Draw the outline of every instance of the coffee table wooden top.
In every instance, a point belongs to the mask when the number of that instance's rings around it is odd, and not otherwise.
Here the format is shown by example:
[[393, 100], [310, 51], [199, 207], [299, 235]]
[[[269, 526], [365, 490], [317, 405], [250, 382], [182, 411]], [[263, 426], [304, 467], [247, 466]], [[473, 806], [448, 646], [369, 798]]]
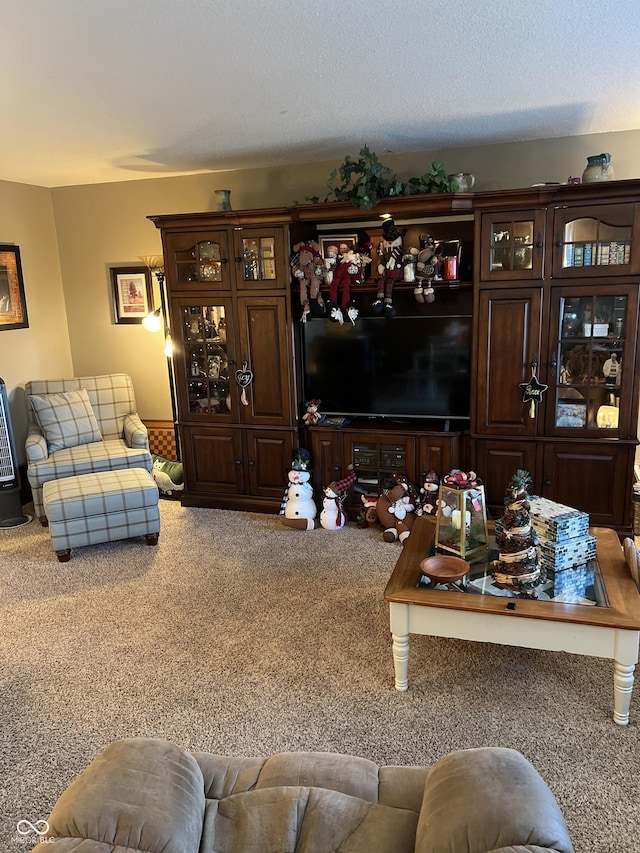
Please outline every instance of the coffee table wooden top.
[[640, 596], [627, 566], [620, 541], [615, 531], [607, 528], [590, 528], [590, 533], [596, 536], [597, 558], [610, 606], [588, 606], [556, 602], [473, 594], [468, 592], [432, 589], [418, 586], [422, 574], [420, 563], [431, 550], [435, 534], [435, 519], [427, 516], [417, 517], [384, 592], [385, 599], [392, 603], [433, 607], [538, 619], [634, 630], [640, 630]]

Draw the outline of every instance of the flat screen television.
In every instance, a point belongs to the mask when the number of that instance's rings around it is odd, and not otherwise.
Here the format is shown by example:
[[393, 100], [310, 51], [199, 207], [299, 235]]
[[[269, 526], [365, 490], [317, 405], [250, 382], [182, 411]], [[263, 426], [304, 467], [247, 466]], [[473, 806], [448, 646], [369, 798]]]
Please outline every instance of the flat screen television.
[[458, 419], [469, 419], [472, 329], [471, 296], [469, 292], [464, 294], [446, 294], [448, 300], [438, 296], [435, 303], [422, 305], [405, 301], [394, 319], [362, 314], [353, 326], [348, 320], [342, 325], [325, 318], [315, 318], [302, 326], [304, 399], [321, 399], [321, 414], [355, 417]]

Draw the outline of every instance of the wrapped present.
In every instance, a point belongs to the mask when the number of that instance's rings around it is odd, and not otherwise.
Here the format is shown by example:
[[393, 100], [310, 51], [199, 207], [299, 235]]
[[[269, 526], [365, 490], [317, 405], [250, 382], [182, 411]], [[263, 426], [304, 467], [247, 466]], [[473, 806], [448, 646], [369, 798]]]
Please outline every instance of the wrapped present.
[[580, 536], [559, 541], [542, 541], [540, 548], [541, 561], [544, 568], [553, 571], [558, 571], [580, 565], [585, 564], [596, 556], [596, 536], [585, 534]]
[[595, 568], [593, 564], [584, 563], [556, 572], [554, 578], [554, 599], [560, 598], [568, 602], [574, 600], [590, 599], [589, 591], [593, 586], [595, 582]]
[[530, 512], [532, 524], [542, 542], [579, 538], [587, 536], [589, 525], [589, 514], [545, 498], [533, 496], [530, 499]]

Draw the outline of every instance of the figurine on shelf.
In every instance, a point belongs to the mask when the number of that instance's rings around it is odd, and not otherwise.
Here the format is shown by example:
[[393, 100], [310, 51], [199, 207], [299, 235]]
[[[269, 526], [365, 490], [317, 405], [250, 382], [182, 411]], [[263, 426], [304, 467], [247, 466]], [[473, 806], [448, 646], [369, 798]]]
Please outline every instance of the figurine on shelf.
[[318, 399], [312, 399], [305, 404], [306, 411], [303, 417], [303, 422], [308, 426], [315, 426], [320, 421], [322, 416], [319, 411], [319, 407], [322, 401]]
[[299, 283], [300, 293], [300, 301], [302, 308], [302, 323], [306, 322], [314, 316], [323, 316], [325, 312], [324, 301], [320, 290], [320, 286], [324, 276], [324, 263], [320, 253], [320, 245], [314, 241], [299, 242], [293, 246], [293, 253], [290, 259], [292, 274]]
[[[359, 313], [351, 298], [351, 286], [363, 283], [363, 267], [365, 263], [370, 262], [370, 258], [361, 255], [348, 248], [342, 256], [340, 261], [334, 271], [330, 288], [329, 304], [330, 308], [330, 319], [343, 324], [346, 315], [354, 326]], [[340, 304], [338, 306], [338, 292], [339, 288], [341, 292]]]
[[402, 278], [402, 236], [396, 227], [393, 219], [389, 217], [383, 221], [382, 228], [383, 238], [378, 247], [378, 254], [379, 258], [378, 271], [380, 278], [374, 303], [371, 308], [375, 314], [383, 314], [391, 319], [397, 315], [392, 303], [394, 284]]
[[435, 300], [435, 292], [432, 286], [432, 282], [438, 270], [438, 258], [436, 254], [436, 245], [433, 237], [429, 234], [421, 234], [419, 239], [420, 241], [420, 249], [417, 255], [416, 272], [416, 286], [414, 289], [414, 295], [417, 302], [422, 303], [426, 302], [430, 303]]

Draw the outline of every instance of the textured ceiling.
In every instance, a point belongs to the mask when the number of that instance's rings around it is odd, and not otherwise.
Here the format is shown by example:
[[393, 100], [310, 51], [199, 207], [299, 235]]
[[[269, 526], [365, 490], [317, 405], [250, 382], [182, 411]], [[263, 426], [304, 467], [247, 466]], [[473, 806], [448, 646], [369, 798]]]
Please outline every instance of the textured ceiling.
[[51, 187], [335, 159], [357, 153], [364, 142], [380, 155], [386, 148], [396, 152], [640, 129], [640, 2], [630, 0], [395, 0], [164, 0], [6, 0], [2, 12], [0, 179]]

